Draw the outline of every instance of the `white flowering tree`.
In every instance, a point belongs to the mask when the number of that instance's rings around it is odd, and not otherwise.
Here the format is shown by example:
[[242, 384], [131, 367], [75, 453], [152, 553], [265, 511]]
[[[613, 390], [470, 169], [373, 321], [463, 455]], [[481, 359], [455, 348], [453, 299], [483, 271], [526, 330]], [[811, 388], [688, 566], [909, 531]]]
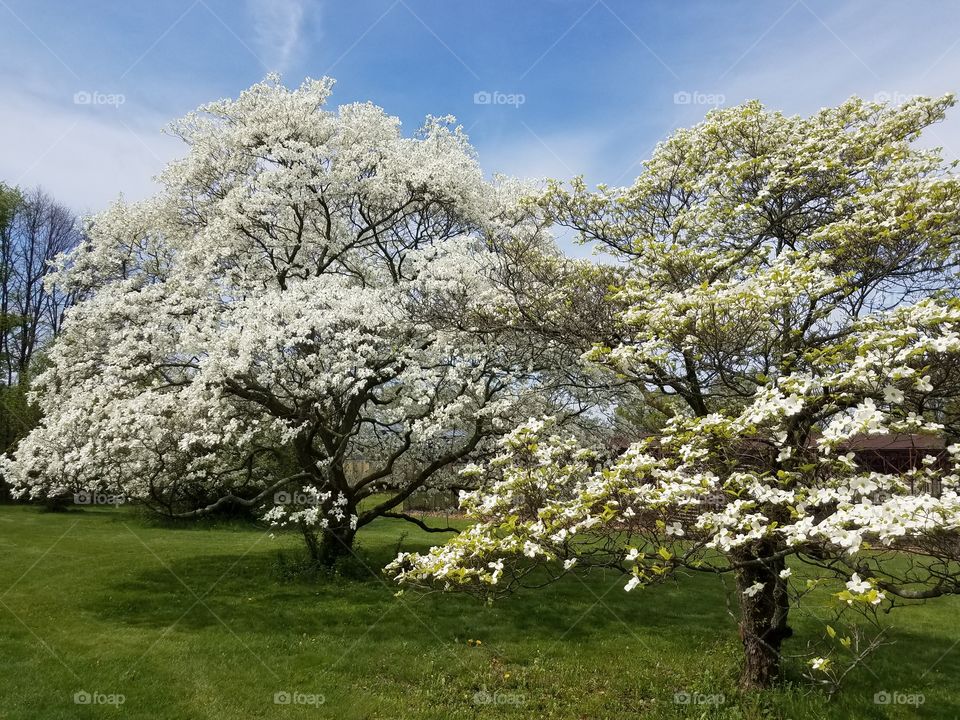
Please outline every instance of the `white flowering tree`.
[[34, 497], [84, 491], [122, 493], [170, 515], [194, 517], [230, 504], [268, 508], [267, 519], [301, 526], [314, 561], [327, 565], [350, 548], [357, 530], [381, 515], [406, 518], [401, 505], [410, 495], [452, 476], [449, 469], [482, 451], [519, 417], [547, 407], [533, 377], [544, 365], [491, 321], [511, 296], [501, 281], [503, 252], [517, 240], [534, 253], [539, 231], [517, 208], [518, 184], [485, 182], [464, 135], [446, 119], [430, 118], [414, 138], [401, 135], [399, 121], [369, 103], [324, 110], [332, 81], [308, 81], [292, 92], [273, 77], [232, 99], [210, 103], [173, 126], [190, 151], [162, 174], [163, 192], [141, 204], [118, 203], [90, 223], [89, 242], [63, 260], [56, 281], [84, 293], [33, 390], [46, 418], [6, 462], [3, 472], [20, 494]]
[[[901, 602], [960, 592], [960, 453], [956, 399], [960, 390], [960, 301], [957, 296], [960, 219], [960, 182], [937, 150], [918, 148], [913, 142], [925, 127], [941, 119], [953, 100], [948, 96], [890, 107], [853, 100], [803, 119], [769, 112], [757, 103], [711, 112], [702, 124], [675, 134], [659, 146], [632, 188], [551, 187], [541, 200], [554, 219], [615, 254], [629, 267], [629, 277], [614, 298], [625, 306], [620, 330], [600, 340], [587, 357], [663, 400], [657, 410], [672, 415], [655, 437], [638, 441], [611, 463], [566, 437], [547, 420], [526, 422], [504, 440], [497, 458], [467, 471], [483, 482], [482, 490], [464, 495], [462, 504], [475, 521], [469, 530], [426, 554], [402, 554], [389, 568], [401, 582], [499, 593], [534, 578], [595, 566], [614, 568], [627, 575], [626, 590], [692, 570], [734, 577], [744, 652], [743, 687], [766, 686], [779, 676], [789, 610], [808, 592], [833, 582], [839, 606], [872, 612]], [[817, 657], [806, 657], [810, 676], [833, 680], [874, 644], [850, 629], [830, 627]], [[868, 468], [854, 450], [864, 435], [916, 438], [924, 462], [883, 471]]]

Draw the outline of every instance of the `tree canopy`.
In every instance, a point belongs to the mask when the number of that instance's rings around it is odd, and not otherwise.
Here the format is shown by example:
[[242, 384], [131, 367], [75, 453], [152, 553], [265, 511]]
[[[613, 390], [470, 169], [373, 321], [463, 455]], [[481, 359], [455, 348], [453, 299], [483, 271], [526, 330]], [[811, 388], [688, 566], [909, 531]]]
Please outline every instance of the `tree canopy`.
[[75, 307], [34, 389], [46, 417], [4, 469], [20, 493], [34, 496], [92, 490], [120, 492], [174, 516], [196, 516], [230, 504], [268, 508], [267, 519], [301, 527], [316, 561], [327, 563], [348, 550], [356, 530], [384, 513], [411, 519], [401, 512], [403, 500], [431, 484], [457, 479], [448, 468], [490, 448], [488, 443], [528, 414], [546, 411], [540, 363], [508, 324], [497, 330], [496, 315], [512, 298], [501, 278], [504, 250], [522, 240], [528, 252], [556, 253], [519, 208], [520, 183], [485, 181], [464, 135], [448, 118], [429, 118], [413, 138], [402, 135], [399, 121], [369, 103], [324, 110], [333, 81], [309, 81], [290, 91], [272, 77], [232, 99], [208, 104], [171, 128], [190, 148], [162, 174], [163, 191], [145, 203], [118, 203], [89, 222], [89, 240], [62, 261], [55, 280], [86, 298]]
[[[735, 576], [745, 654], [744, 686], [765, 685], [777, 676], [789, 611], [813, 586], [791, 584], [788, 557], [803, 563], [821, 580], [841, 580], [840, 603], [870, 612], [904, 600], [960, 592], [960, 510], [956, 399], [960, 386], [960, 299], [957, 294], [960, 180], [938, 151], [914, 143], [926, 127], [941, 119], [954, 98], [916, 99], [896, 108], [855, 99], [804, 118], [768, 111], [756, 102], [710, 112], [705, 121], [660, 143], [632, 187], [587, 189], [580, 179], [567, 188], [554, 182], [538, 200], [547, 216], [616, 255], [627, 268], [627, 277], [610, 298], [619, 319], [584, 357], [663, 401], [658, 409], [670, 417], [655, 437], [639, 438], [613, 463], [551, 426], [550, 418], [529, 421], [505, 439], [495, 460], [467, 471], [483, 481], [483, 488], [464, 497], [463, 505], [475, 522], [466, 532], [425, 554], [403, 554], [390, 567], [401, 582], [473, 589], [488, 595], [513, 588], [540, 567], [555, 575], [597, 565], [622, 570], [627, 591], [689, 569]], [[923, 464], [880, 473], [858, 462], [853, 448], [863, 436], [940, 439], [920, 446]], [[850, 638], [829, 636], [824, 654], [810, 658], [812, 675], [833, 678]]]

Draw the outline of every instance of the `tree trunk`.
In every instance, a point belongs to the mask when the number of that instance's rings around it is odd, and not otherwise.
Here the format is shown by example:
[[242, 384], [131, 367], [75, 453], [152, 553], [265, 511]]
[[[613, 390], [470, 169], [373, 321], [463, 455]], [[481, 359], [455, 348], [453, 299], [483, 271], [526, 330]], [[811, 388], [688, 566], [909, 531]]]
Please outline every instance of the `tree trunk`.
[[356, 531], [348, 525], [332, 526], [317, 531], [313, 528], [303, 527], [303, 532], [309, 555], [312, 564], [319, 568], [327, 569], [331, 568], [342, 558], [351, 555]]
[[[786, 580], [778, 575], [786, 566], [783, 558], [768, 559], [775, 549], [765, 545], [756, 553], [738, 558], [740, 562], [751, 562], [737, 570], [737, 588], [740, 607], [740, 635], [744, 649], [744, 664], [740, 680], [741, 687], [746, 690], [769, 687], [780, 677], [781, 657], [780, 652], [783, 640], [793, 634], [787, 623], [789, 608], [789, 599]], [[746, 593], [758, 583], [763, 583], [763, 588], [752, 594]]]

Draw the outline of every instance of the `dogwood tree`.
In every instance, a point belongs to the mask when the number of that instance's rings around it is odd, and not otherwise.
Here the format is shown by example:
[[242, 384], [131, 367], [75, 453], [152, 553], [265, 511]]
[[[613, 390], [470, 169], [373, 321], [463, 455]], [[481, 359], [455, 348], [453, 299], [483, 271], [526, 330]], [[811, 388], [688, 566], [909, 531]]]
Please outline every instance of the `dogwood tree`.
[[268, 507], [267, 519], [301, 527], [314, 561], [328, 565], [351, 547], [356, 530], [380, 516], [404, 517], [401, 503], [413, 493], [453, 476], [448, 469], [482, 451], [522, 414], [550, 406], [533, 375], [543, 366], [506, 331], [482, 327], [510, 297], [499, 278], [503, 249], [520, 240], [532, 251], [540, 235], [516, 205], [520, 184], [485, 182], [464, 135], [446, 118], [429, 118], [414, 138], [401, 135], [399, 121], [369, 103], [324, 110], [332, 81], [308, 81], [292, 92], [272, 77], [232, 99], [209, 104], [172, 126], [190, 151], [161, 175], [163, 191], [145, 203], [118, 203], [91, 221], [88, 242], [63, 260], [55, 281], [87, 298], [73, 309], [34, 392], [46, 418], [4, 465], [4, 473], [22, 496], [109, 491], [134, 498], [173, 516], [197, 516], [228, 504]]
[[[766, 686], [778, 676], [789, 611], [806, 593], [832, 580], [840, 606], [872, 611], [904, 601], [960, 592], [960, 451], [956, 399], [960, 390], [960, 307], [957, 278], [960, 223], [960, 182], [937, 150], [919, 148], [912, 142], [954, 102], [947, 96], [888, 107], [855, 99], [805, 118], [769, 112], [756, 102], [711, 112], [701, 125], [678, 132], [658, 147], [632, 188], [588, 190], [579, 182], [552, 186], [540, 200], [554, 219], [616, 254], [631, 274], [614, 298], [624, 304], [618, 336], [599, 341], [587, 357], [665, 399], [657, 410], [672, 415], [655, 437], [639, 440], [612, 463], [572, 440], [545, 420], [526, 422], [504, 440], [497, 458], [466, 471], [484, 482], [481, 490], [463, 495], [463, 506], [475, 521], [470, 529], [426, 554], [403, 554], [389, 567], [401, 582], [499, 593], [519, 585], [530, 572], [559, 574], [597, 565], [624, 572], [627, 590], [693, 570], [735, 577], [746, 687]], [[919, 442], [923, 463], [880, 471], [867, 467], [855, 451], [863, 436], [940, 437], [944, 443]], [[864, 651], [856, 634], [831, 627], [819, 656], [807, 658], [811, 675], [825, 677]]]

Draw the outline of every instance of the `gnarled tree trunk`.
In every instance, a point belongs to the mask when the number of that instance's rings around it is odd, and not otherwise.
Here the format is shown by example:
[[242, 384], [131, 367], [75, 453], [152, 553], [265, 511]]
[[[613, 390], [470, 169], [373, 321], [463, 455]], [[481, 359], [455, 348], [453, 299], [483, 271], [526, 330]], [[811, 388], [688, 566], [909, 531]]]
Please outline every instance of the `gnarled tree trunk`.
[[[741, 688], [752, 689], [768, 687], [779, 678], [781, 669], [781, 648], [783, 640], [793, 634], [788, 625], [789, 599], [786, 579], [779, 575], [786, 567], [783, 557], [774, 557], [777, 547], [764, 543], [752, 548], [753, 552], [741, 556], [736, 560], [740, 564], [736, 572], [737, 589], [740, 608], [740, 635], [744, 649], [744, 663], [740, 680]], [[760, 583], [764, 586], [755, 592], [756, 583]]]
[[332, 524], [326, 528], [317, 529], [312, 527], [301, 526], [311, 563], [317, 567], [328, 569], [334, 566], [338, 560], [351, 554], [356, 533], [356, 529], [350, 528], [349, 515], [344, 523]]

